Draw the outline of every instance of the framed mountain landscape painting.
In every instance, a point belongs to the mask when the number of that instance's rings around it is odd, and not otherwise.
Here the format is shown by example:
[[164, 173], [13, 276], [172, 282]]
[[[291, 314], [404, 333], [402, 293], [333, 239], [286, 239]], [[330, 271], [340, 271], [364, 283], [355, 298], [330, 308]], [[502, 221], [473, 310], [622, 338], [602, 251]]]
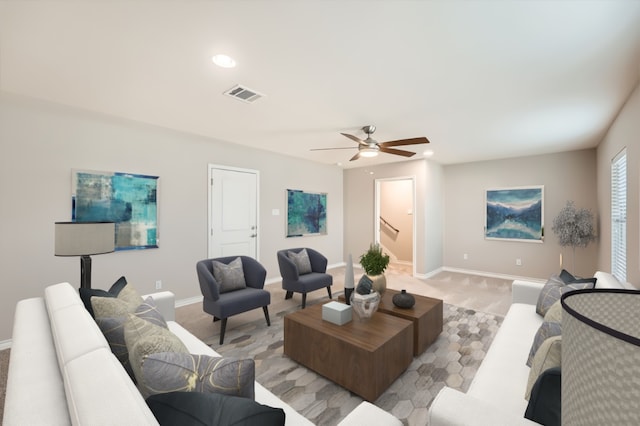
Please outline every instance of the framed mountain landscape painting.
[[544, 186], [523, 187], [494, 189], [486, 190], [486, 206], [485, 239], [512, 240], [530, 242], [543, 242], [544, 236], [544, 210], [543, 206], [544, 196]]

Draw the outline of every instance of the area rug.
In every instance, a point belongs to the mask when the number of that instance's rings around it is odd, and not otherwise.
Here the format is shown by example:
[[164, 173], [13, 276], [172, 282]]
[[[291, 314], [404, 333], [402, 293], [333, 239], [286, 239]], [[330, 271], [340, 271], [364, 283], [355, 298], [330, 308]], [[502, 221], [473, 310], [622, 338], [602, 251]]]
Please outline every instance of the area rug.
[[[403, 421], [404, 425], [425, 425], [427, 421], [427, 409], [436, 395], [445, 385], [463, 391], [467, 390], [503, 319], [501, 316], [476, 311], [444, 303], [443, 313], [444, 321], [442, 334], [424, 353], [414, 359], [408, 369], [373, 403]], [[316, 425], [335, 425], [347, 415], [362, 401], [360, 397], [291, 360], [283, 354], [283, 316], [299, 308], [290, 309], [272, 314], [272, 324], [268, 328], [263, 319], [242, 325], [227, 332], [224, 345], [220, 346], [216, 337], [206, 343], [222, 355], [244, 358], [254, 358], [256, 367], [256, 380]]]

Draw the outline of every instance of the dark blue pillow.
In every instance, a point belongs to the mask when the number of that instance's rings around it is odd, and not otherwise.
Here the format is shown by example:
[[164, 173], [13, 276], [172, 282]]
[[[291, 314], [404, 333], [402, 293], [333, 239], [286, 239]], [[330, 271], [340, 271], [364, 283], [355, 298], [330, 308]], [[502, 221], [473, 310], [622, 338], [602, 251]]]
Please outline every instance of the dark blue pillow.
[[260, 404], [251, 399], [214, 393], [188, 392], [171, 392], [149, 396], [146, 400], [148, 405], [161, 426], [222, 426], [226, 425], [243, 426], [283, 426], [285, 422], [285, 414], [284, 410]]
[[95, 317], [91, 302], [91, 297], [110, 297], [114, 298], [118, 296], [118, 295], [127, 284], [126, 278], [122, 276], [114, 283], [108, 291], [100, 289], [84, 288], [79, 288], [79, 293], [85, 307], [89, 312], [94, 319]]
[[582, 283], [591, 283], [593, 284], [591, 288], [595, 288], [596, 278], [577, 278], [570, 273], [564, 269], [563, 269], [560, 274], [560, 279], [565, 283], [563, 284]]
[[544, 371], [538, 378], [533, 386], [530, 399], [525, 414], [525, 418], [546, 426], [561, 426], [561, 367], [555, 367]]

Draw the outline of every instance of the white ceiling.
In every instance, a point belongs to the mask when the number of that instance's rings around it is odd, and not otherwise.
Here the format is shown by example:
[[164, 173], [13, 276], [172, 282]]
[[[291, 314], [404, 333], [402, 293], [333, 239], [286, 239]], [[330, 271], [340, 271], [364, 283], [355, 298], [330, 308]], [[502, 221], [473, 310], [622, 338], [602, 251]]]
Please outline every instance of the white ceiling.
[[[438, 162], [446, 164], [556, 152], [596, 146], [640, 76], [640, 0], [423, 1], [315, 1], [0, 1], [0, 90], [240, 144], [271, 150], [323, 163], [354, 167], [406, 160], [389, 154], [348, 162], [357, 150], [309, 151], [313, 148], [357, 146], [338, 132], [364, 135], [359, 128], [375, 123], [377, 141], [426, 136]], [[237, 83], [267, 95], [251, 105], [221, 95]], [[222, 69], [210, 62], [215, 53], [227, 53], [237, 60], [236, 69]], [[423, 154], [424, 145], [405, 148]]]

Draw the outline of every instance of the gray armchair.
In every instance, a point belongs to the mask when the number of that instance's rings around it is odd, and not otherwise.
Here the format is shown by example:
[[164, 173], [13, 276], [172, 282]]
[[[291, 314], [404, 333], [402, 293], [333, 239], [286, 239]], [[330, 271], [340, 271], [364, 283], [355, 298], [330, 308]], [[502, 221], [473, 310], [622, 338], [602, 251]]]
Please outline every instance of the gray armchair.
[[277, 256], [281, 277], [282, 275], [282, 287], [286, 292], [285, 299], [291, 299], [294, 292], [302, 293], [302, 308], [304, 309], [306, 305], [306, 297], [308, 292], [314, 291], [326, 287], [330, 299], [332, 298], [331, 287], [333, 283], [333, 277], [326, 273], [327, 264], [327, 260], [325, 256], [313, 249], [306, 248], [311, 268], [311, 272], [300, 274], [295, 262], [289, 258], [288, 252], [300, 253], [304, 248], [294, 248], [292, 249], [281, 250], [277, 252]]
[[[263, 289], [266, 276], [266, 270], [257, 260], [246, 256], [231, 256], [219, 258], [202, 260], [197, 262], [196, 269], [203, 298], [203, 310], [213, 316], [213, 321], [221, 320], [220, 344], [223, 344], [227, 320], [231, 316], [262, 307], [267, 324], [270, 327], [268, 308], [270, 301], [270, 293]], [[217, 261], [227, 265], [239, 257], [242, 261], [242, 266], [246, 287], [231, 291], [221, 292], [221, 285], [214, 276], [213, 261]]]

